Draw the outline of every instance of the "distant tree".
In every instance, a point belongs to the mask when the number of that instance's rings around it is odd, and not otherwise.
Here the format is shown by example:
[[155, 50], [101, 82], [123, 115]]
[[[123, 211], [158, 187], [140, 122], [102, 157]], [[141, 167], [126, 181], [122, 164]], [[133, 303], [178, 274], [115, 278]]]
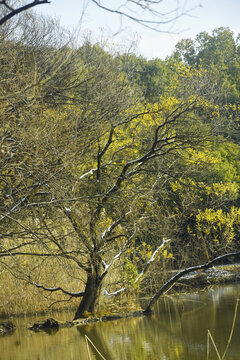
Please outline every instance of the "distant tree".
[[148, 60], [142, 57], [138, 57], [132, 54], [124, 54], [120, 56], [120, 60], [122, 64], [122, 69], [127, 75], [130, 81], [136, 84], [141, 90], [146, 101], [154, 103], [158, 101], [160, 97], [169, 86], [171, 79], [171, 70], [167, 63], [160, 59], [156, 59]]
[[238, 40], [233, 38], [233, 32], [228, 28], [221, 27], [213, 30], [211, 35], [205, 32], [199, 33], [194, 40], [190, 39], [183, 39], [177, 44], [174, 52], [171, 58], [185, 63], [190, 66], [198, 67], [202, 66], [215, 74], [216, 79], [221, 95], [222, 102], [228, 103], [230, 102], [235, 104], [239, 102], [240, 85], [239, 70], [239, 47]]

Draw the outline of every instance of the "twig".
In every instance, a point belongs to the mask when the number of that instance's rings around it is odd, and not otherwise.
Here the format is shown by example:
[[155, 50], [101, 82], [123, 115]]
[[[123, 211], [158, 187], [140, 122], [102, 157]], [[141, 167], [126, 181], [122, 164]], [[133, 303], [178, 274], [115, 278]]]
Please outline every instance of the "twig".
[[208, 330], [208, 334], [207, 343], [208, 344], [207, 349], [207, 360], [209, 359], [209, 337], [211, 340], [213, 345], [219, 360], [222, 360], [217, 348], [217, 347], [211, 334], [210, 330]]
[[90, 360], [91, 360], [90, 350], [89, 349], [88, 342], [90, 343], [103, 360], [107, 360], [106, 359], [100, 352], [91, 340], [86, 334], [85, 336], [86, 343], [87, 345], [88, 355]]
[[224, 360], [225, 357], [228, 350], [229, 346], [231, 342], [232, 337], [235, 326], [236, 319], [237, 315], [238, 306], [239, 302], [239, 300], [238, 298], [236, 303], [234, 315], [232, 326], [228, 340], [225, 350], [222, 357], [222, 360]]

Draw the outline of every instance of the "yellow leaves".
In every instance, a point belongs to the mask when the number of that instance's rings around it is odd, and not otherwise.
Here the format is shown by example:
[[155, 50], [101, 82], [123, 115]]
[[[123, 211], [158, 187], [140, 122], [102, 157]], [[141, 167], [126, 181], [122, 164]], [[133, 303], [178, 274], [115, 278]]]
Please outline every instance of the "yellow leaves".
[[219, 119], [220, 115], [220, 110], [221, 110], [219, 106], [220, 105], [215, 105], [213, 108], [212, 106], [212, 110], [211, 115], [214, 117], [218, 117]]
[[203, 213], [200, 209], [198, 212], [198, 215], [196, 217], [197, 221], [199, 222], [204, 220], [210, 223], [216, 221], [216, 219], [221, 219], [223, 213], [222, 209], [216, 210], [216, 211], [210, 208], [207, 208]]
[[[210, 110], [212, 109], [212, 105], [211, 101], [210, 101], [207, 99], [203, 97], [199, 97], [201, 96], [197, 97], [196, 102], [196, 106], [202, 109], [206, 110]], [[215, 111], [217, 111], [216, 108]]]
[[14, 169], [5, 169], [7, 170], [2, 170], [1, 173], [2, 176], [6, 175], [7, 176], [13, 176], [15, 174], [13, 170]]
[[177, 191], [182, 189], [182, 183], [181, 185], [179, 181], [174, 181], [176, 182], [173, 182], [170, 184], [173, 191], [176, 192], [177, 192]]
[[100, 234], [110, 226], [113, 222], [112, 218], [106, 215], [106, 213], [104, 209], [103, 209], [101, 214], [100, 217], [100, 221], [98, 223], [98, 231]]
[[239, 188], [238, 187], [236, 183], [229, 183], [225, 184], [221, 183], [214, 183], [212, 186], [214, 192], [216, 196], [222, 196], [228, 193], [232, 194], [233, 195], [235, 194], [237, 196]]
[[173, 96], [168, 96], [166, 97], [162, 97], [161, 100], [161, 106], [162, 112], [171, 111], [175, 110], [173, 109], [179, 106], [181, 102], [181, 100]]
[[[188, 66], [183, 63], [178, 63], [174, 65], [174, 68], [179, 77], [188, 77], [190, 78], [194, 76], [193, 72], [194, 70], [197, 74], [197, 70], [192, 68]], [[199, 72], [199, 77], [201, 77]]]
[[225, 212], [221, 209], [216, 210], [208, 208], [203, 211], [199, 210], [196, 219], [197, 224], [196, 225], [198, 233], [198, 237], [202, 237], [206, 239], [209, 238], [209, 241], [213, 241], [216, 244], [221, 244], [219, 243], [225, 244], [229, 243], [234, 240], [236, 234], [235, 231], [236, 227], [238, 229], [240, 225], [240, 208], [232, 207], [229, 212]]
[[179, 62], [180, 63], [175, 63], [173, 66], [174, 73], [176, 74], [178, 80], [179, 79], [189, 79], [191, 80], [196, 79], [200, 80], [207, 75], [207, 70], [200, 66], [198, 68], [189, 66], [183, 63]]
[[175, 181], [170, 184], [172, 189], [174, 192], [178, 192], [183, 190], [187, 187], [185, 186], [189, 187], [187, 188], [196, 187], [197, 184], [193, 179], [189, 178], [183, 179], [185, 178], [179, 178], [179, 179]]
[[168, 252], [165, 248], [162, 253], [163, 258], [166, 259], [172, 259], [173, 258], [173, 254], [169, 252]]

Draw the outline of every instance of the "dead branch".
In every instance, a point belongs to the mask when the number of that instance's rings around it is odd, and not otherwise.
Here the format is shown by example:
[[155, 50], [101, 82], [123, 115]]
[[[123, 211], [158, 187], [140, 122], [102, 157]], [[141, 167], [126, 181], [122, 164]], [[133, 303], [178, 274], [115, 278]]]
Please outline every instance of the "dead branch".
[[4, 16], [0, 19], [0, 26], [2, 25], [15, 16], [25, 11], [38, 5], [45, 4], [50, 4], [50, 1], [46, 0], [35, 0], [25, 5], [15, 8], [14, 8], [7, 3], [7, 0], [2, 0], [1, 2], [0, 0], [0, 5], [3, 5], [9, 12]]
[[155, 294], [150, 301], [148, 305], [144, 311], [145, 315], [152, 312], [152, 307], [156, 302], [159, 298], [159, 297], [165, 293], [181, 278], [185, 275], [195, 271], [204, 271], [212, 267], [217, 263], [222, 260], [224, 260], [230, 257], [240, 256], [240, 251], [237, 251], [219, 256], [206, 263], [200, 265], [192, 266], [183, 270], [180, 271], [168, 280]]
[[51, 288], [46, 287], [43, 285], [38, 284], [31, 281], [30, 280], [30, 284], [34, 285], [35, 287], [40, 288], [46, 291], [51, 292], [61, 291], [63, 293], [72, 297], [82, 297], [84, 294], [84, 292], [79, 292], [75, 293], [65, 290], [61, 287]]

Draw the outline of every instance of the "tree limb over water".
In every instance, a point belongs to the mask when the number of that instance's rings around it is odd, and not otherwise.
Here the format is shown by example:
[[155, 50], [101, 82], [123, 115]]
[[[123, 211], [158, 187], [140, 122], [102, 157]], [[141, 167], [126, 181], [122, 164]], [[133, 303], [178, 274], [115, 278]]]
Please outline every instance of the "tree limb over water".
[[189, 267], [180, 271], [168, 280], [155, 294], [151, 299], [148, 305], [144, 311], [144, 314], [148, 314], [152, 312], [152, 308], [155, 303], [156, 303], [160, 296], [167, 292], [177, 281], [185, 275], [191, 273], [195, 271], [204, 271], [212, 267], [220, 261], [225, 260], [231, 257], [236, 257], [240, 255], [240, 251], [236, 251], [238, 252], [233, 252], [222, 255], [217, 257], [206, 263], [199, 265]]

